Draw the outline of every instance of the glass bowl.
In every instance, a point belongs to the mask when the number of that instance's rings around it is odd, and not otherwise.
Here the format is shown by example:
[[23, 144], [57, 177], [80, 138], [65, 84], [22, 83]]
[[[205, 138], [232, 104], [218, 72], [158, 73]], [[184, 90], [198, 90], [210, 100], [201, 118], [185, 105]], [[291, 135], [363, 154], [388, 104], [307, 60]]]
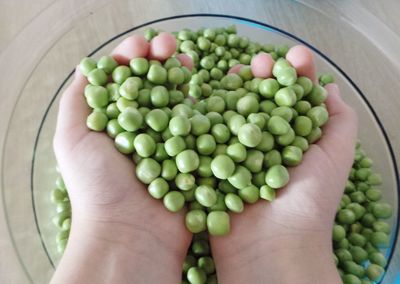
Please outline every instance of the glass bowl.
[[[59, 58], [46, 56], [47, 64], [58, 64], [60, 73], [66, 77], [61, 83], [47, 73], [46, 64], [39, 64], [26, 83], [12, 113], [4, 145], [1, 177], [3, 181], [2, 188], [2, 196], [8, 228], [21, 265], [26, 275], [32, 283], [45, 283], [49, 281], [60, 256], [56, 250], [55, 239], [56, 229], [50, 220], [54, 212], [54, 208], [50, 201], [50, 192], [57, 176], [55, 159], [52, 148], [52, 139], [54, 132], [59, 99], [61, 94], [71, 80], [74, 71], [65, 72], [65, 66], [71, 66]], [[367, 154], [374, 160], [374, 170], [382, 174], [384, 194], [383, 199], [393, 205], [394, 211], [393, 217], [388, 221], [392, 224], [391, 245], [385, 252], [389, 260], [388, 270], [396, 271], [398, 267], [392, 267], [391, 259], [395, 252], [395, 246], [398, 235], [398, 204], [399, 182], [396, 162], [390, 142], [381, 122], [370, 103], [353, 81], [331, 60], [323, 53], [294, 35], [269, 25], [239, 17], [219, 15], [203, 15], [186, 15], [160, 19], [134, 27], [111, 38], [99, 46], [89, 54], [81, 53], [81, 57], [88, 55], [96, 58], [108, 53], [124, 38], [134, 33], [141, 33], [148, 27], [169, 31], [175, 31], [185, 27], [192, 29], [203, 27], [223, 27], [235, 24], [240, 35], [245, 35], [257, 42], [294, 45], [301, 43], [310, 47], [315, 53], [318, 73], [332, 73], [341, 89], [344, 98], [357, 112], [360, 119], [359, 137]], [[65, 48], [80, 48], [81, 44], [71, 39]], [[59, 85], [55, 92], [50, 91]], [[381, 282], [386, 282], [386, 275]]]

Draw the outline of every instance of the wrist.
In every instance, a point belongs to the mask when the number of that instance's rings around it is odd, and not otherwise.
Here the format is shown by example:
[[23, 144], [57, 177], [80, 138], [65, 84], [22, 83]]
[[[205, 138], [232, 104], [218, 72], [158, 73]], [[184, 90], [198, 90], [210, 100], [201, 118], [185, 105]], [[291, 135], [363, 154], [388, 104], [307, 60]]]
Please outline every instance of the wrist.
[[167, 245], [159, 236], [145, 230], [132, 230], [131, 225], [119, 224], [95, 223], [91, 222], [87, 223], [75, 220], [72, 225], [71, 232], [66, 250], [53, 279], [53, 283], [155, 283], [160, 279], [164, 279], [166, 283], [179, 283], [184, 254], [175, 250]]

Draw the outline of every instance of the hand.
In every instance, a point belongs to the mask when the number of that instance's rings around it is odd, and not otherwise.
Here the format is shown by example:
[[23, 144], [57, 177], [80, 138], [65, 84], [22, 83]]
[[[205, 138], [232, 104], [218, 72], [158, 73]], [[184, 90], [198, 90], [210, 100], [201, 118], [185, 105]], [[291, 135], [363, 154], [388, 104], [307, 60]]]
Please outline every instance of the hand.
[[[86, 126], [86, 119], [90, 111], [86, 104], [83, 92], [87, 82], [82, 74], [76, 69], [74, 80], [61, 97], [56, 133], [54, 139], [54, 148], [59, 166], [68, 189], [73, 214], [71, 233], [66, 250], [53, 279], [53, 283], [158, 283], [161, 278], [164, 283], [179, 283], [181, 274], [182, 265], [191, 237], [184, 225], [183, 214], [169, 213], [160, 202], [150, 197], [145, 186], [138, 181], [135, 175], [135, 168], [132, 160], [117, 151], [112, 140], [106, 134], [90, 131]], [[111, 54], [119, 63], [128, 64], [130, 58], [149, 53], [142, 48], [149, 49], [148, 44], [140, 36], [133, 36], [123, 41]], [[158, 59], [163, 60], [170, 56], [158, 54]]]
[[[332, 228], [337, 207], [338, 207], [353, 160], [357, 131], [357, 118], [355, 112], [341, 99], [338, 86], [334, 84], [327, 84], [328, 95], [326, 103], [330, 116], [328, 123], [324, 126], [322, 138], [305, 153], [302, 163], [298, 166], [290, 169], [290, 183], [284, 188], [279, 190], [276, 200], [270, 203], [260, 201], [253, 205], [247, 205], [243, 213], [231, 215], [231, 233], [225, 237], [211, 237], [211, 245], [220, 283], [342, 283], [333, 261], [332, 242]], [[299, 73], [305, 74], [315, 80], [315, 69], [311, 53], [306, 50], [305, 56], [300, 55], [296, 57], [286, 56]], [[291, 53], [298, 52], [299, 48], [295, 47]]]

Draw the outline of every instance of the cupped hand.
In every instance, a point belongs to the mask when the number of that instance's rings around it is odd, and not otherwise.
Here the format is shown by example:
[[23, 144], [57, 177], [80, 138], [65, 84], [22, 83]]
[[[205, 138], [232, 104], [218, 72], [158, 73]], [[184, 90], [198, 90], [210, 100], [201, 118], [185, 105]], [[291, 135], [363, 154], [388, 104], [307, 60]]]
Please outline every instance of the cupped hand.
[[[54, 143], [54, 148], [58, 163], [67, 187], [72, 207], [72, 224], [71, 233], [65, 253], [58, 270], [69, 271], [67, 263], [74, 262], [79, 249], [83, 251], [83, 244], [99, 244], [95, 255], [101, 257], [101, 251], [108, 252], [113, 255], [112, 259], [118, 262], [118, 253], [128, 254], [134, 258], [127, 257], [125, 266], [137, 275], [127, 280], [129, 273], [121, 276], [129, 283], [134, 283], [135, 279], [142, 283], [150, 283], [151, 275], [156, 279], [164, 279], [166, 283], [174, 283], [180, 279], [181, 266], [190, 242], [191, 236], [184, 226], [183, 213], [179, 214], [168, 212], [160, 202], [150, 197], [146, 186], [139, 182], [135, 175], [135, 167], [131, 158], [123, 155], [117, 151], [112, 140], [104, 133], [90, 131], [86, 125], [86, 118], [90, 112], [83, 94], [87, 81], [77, 68], [73, 81], [61, 97]], [[126, 39], [112, 52], [112, 56], [121, 64], [128, 65], [130, 59], [147, 55], [164, 61], [169, 56], [159, 47], [155, 52], [143, 37], [135, 35]], [[142, 274], [133, 269], [135, 262], [139, 261], [143, 267]], [[59, 272], [55, 279], [60, 279], [64, 273]], [[74, 283], [73, 279], [68, 278], [69, 283]], [[124, 283], [112, 281], [107, 283]], [[101, 272], [97, 275], [101, 279]], [[70, 277], [74, 273], [68, 273]], [[161, 45], [166, 43], [161, 41]]]
[[[326, 103], [330, 117], [328, 122], [323, 128], [323, 137], [306, 152], [300, 165], [289, 169], [290, 181], [288, 185], [278, 191], [276, 200], [270, 202], [260, 201], [253, 205], [247, 205], [243, 213], [231, 215], [231, 233], [224, 237], [211, 237], [211, 244], [220, 283], [341, 283], [333, 261], [332, 246], [332, 228], [336, 210], [339, 204], [353, 160], [357, 133], [357, 118], [355, 113], [341, 98], [337, 84], [329, 84], [325, 87], [329, 93]], [[295, 47], [288, 53], [287, 58], [297, 70], [299, 74], [305, 75], [315, 80], [315, 68], [311, 52], [304, 47]]]

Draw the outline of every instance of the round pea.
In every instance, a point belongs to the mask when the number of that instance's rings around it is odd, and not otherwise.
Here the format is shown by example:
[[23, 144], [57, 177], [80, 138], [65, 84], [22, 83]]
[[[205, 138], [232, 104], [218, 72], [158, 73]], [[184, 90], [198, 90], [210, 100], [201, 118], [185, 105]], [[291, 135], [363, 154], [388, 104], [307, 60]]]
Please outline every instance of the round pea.
[[262, 134], [260, 129], [257, 125], [248, 123], [241, 126], [238, 132], [238, 138], [240, 142], [244, 145], [248, 147], [255, 147], [260, 143], [262, 138]]
[[166, 183], [166, 180], [160, 177], [155, 179], [149, 184], [148, 189], [148, 191], [151, 196], [156, 199], [160, 199], [164, 197], [165, 195], [169, 190], [169, 185], [167, 181]]
[[194, 171], [198, 168], [199, 164], [199, 159], [198, 155], [195, 151], [191, 150], [186, 150], [179, 153], [176, 157], [176, 164], [179, 171], [183, 173], [186, 173]]
[[185, 220], [186, 227], [190, 232], [194, 233], [198, 233], [206, 230], [207, 226], [206, 222], [207, 218], [207, 217], [206, 213], [202, 210], [191, 210], [186, 213]]
[[123, 128], [128, 131], [132, 132], [137, 130], [141, 127], [143, 122], [143, 118], [139, 111], [135, 108], [131, 107], [128, 107], [119, 114], [118, 118], [118, 122], [122, 128]]
[[265, 181], [267, 185], [274, 189], [283, 187], [284, 186], [289, 182], [289, 174], [287, 170], [284, 166], [280, 165], [275, 165], [268, 169], [268, 170], [266, 174]]
[[159, 163], [153, 159], [149, 158], [144, 158], [137, 164], [136, 169], [136, 175], [140, 181], [146, 184], [149, 184], [159, 176], [161, 172], [161, 167]]
[[177, 212], [181, 210], [184, 207], [185, 199], [182, 193], [177, 191], [170, 191], [164, 196], [163, 201], [165, 208], [171, 212]]
[[211, 211], [207, 216], [207, 228], [210, 235], [217, 236], [222, 236], [228, 234], [230, 230], [230, 221], [229, 214], [223, 211]]
[[144, 133], [140, 133], [142, 134], [137, 135], [134, 141], [134, 146], [137, 154], [142, 157], [145, 158], [149, 157], [155, 153], [156, 148], [156, 144], [154, 140], [150, 135]]
[[217, 196], [216, 192], [212, 187], [205, 185], [201, 185], [197, 187], [195, 191], [195, 197], [198, 202], [202, 205], [206, 207], [210, 207], [214, 205], [217, 201]]
[[234, 162], [229, 156], [225, 155], [218, 155], [212, 160], [211, 164], [211, 168], [212, 172], [217, 178], [222, 179], [226, 179], [228, 178], [234, 173], [235, 169], [235, 164]]

